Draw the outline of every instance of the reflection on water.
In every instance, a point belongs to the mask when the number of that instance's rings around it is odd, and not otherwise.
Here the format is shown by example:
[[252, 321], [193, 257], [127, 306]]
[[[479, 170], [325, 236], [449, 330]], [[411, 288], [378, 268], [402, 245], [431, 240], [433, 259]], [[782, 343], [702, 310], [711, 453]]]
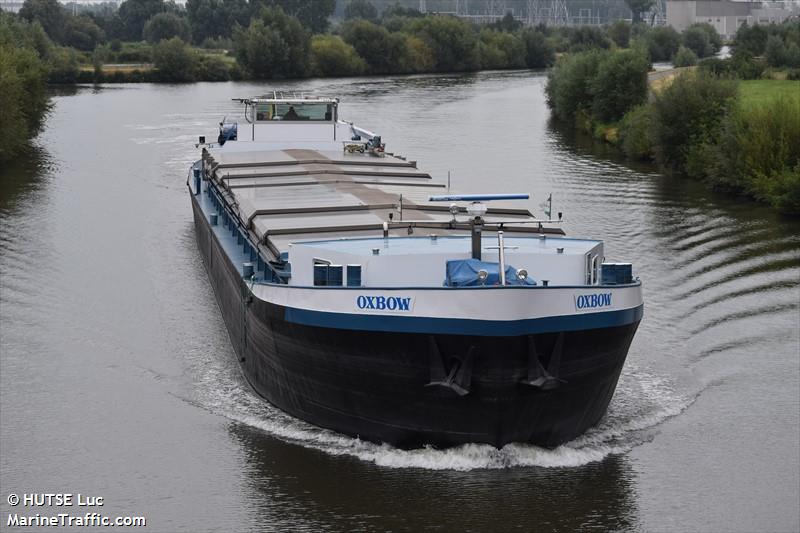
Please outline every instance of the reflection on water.
[[504, 531], [515, 529], [544, 531], [556, 528], [567, 531], [586, 529], [613, 531], [638, 529], [630, 470], [624, 457], [616, 456], [581, 467], [553, 469], [540, 467], [514, 470], [440, 471], [413, 469], [388, 470], [348, 457], [311, 453], [302, 447], [269, 437], [262, 432], [241, 424], [231, 424], [230, 432], [246, 453], [253, 493], [251, 501], [259, 513], [269, 516], [278, 512], [299, 530], [369, 530], [404, 531], [438, 527], [450, 531]]
[[[52, 171], [53, 164], [44, 148], [34, 146], [13, 160], [2, 164], [0, 168], [0, 212], [7, 213], [13, 210], [20, 196], [36, 192], [47, 174]], [[28, 203], [36, 201], [28, 199]]]
[[[271, 86], [255, 83], [101, 86], [55, 97], [56, 107], [39, 144], [47, 149], [1, 170], [0, 193], [0, 485], [0, 492], [31, 490], [103, 493], [114, 510], [145, 513], [158, 531], [395, 529], [555, 530], [786, 531], [799, 530], [800, 444], [800, 224], [750, 202], [714, 193], [699, 184], [659, 175], [652, 167], [628, 165], [614, 152], [548, 124], [541, 73], [516, 73], [307, 80]], [[391, 151], [409, 156], [440, 180], [452, 173], [454, 190], [466, 192], [531, 192], [531, 211], [550, 193], [569, 235], [604, 238], [609, 261], [632, 260], [645, 292], [646, 311], [606, 418], [584, 436], [552, 451], [524, 445], [405, 451], [359, 441], [316, 428], [280, 413], [255, 396], [242, 378], [196, 247], [185, 181], [197, 135], [213, 136], [219, 119], [240, 113], [230, 98], [262, 94], [274, 89], [341, 96], [343, 117], [382, 134]]]

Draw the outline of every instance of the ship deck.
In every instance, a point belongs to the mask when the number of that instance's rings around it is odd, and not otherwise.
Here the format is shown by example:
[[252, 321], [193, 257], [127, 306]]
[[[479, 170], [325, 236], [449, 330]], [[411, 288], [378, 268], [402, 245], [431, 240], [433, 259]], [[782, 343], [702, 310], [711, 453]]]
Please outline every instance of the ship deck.
[[[470, 229], [466, 219], [465, 202], [460, 202], [460, 223], [454, 223], [448, 205], [428, 203], [430, 195], [446, 193], [448, 186], [433, 179], [430, 174], [418, 169], [415, 162], [390, 154], [378, 157], [365, 153], [345, 153], [340, 143], [331, 142], [319, 149], [280, 149], [256, 142], [247, 144], [248, 150], [220, 148], [203, 151], [206, 176], [215, 182], [226, 203], [258, 241], [277, 257], [293, 242], [374, 237], [382, 237], [385, 222], [391, 238], [415, 234], [444, 236], [469, 235]], [[506, 234], [537, 234], [563, 235], [562, 229], [529, 224], [533, 216], [528, 210], [511, 207], [512, 203], [499, 201], [493, 203], [486, 215], [487, 222], [499, 217], [508, 224], [504, 229]], [[528, 223], [515, 228], [514, 221]]]

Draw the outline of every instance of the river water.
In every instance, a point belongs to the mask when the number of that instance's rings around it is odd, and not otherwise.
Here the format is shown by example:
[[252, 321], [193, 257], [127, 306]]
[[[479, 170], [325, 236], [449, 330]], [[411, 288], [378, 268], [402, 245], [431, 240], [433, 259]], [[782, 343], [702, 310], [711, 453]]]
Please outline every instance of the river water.
[[646, 311], [607, 417], [584, 437], [554, 450], [512, 444], [501, 450], [479, 445], [446, 450], [399, 451], [319, 430], [278, 412], [253, 395], [242, 378], [196, 247], [185, 180], [198, 134], [214, 138], [218, 120], [240, 113], [230, 98], [262, 94], [274, 86], [243, 83], [83, 87], [54, 97], [55, 107], [34, 155], [0, 170], [0, 514], [4, 527], [9, 512], [56, 514], [53, 508], [9, 507], [8, 493], [77, 493], [104, 496], [103, 514], [146, 516], [149, 531], [334, 531], [338, 530], [543, 531], [798, 531], [800, 525], [800, 224], [752, 203], [714, 194], [688, 181], [664, 177], [650, 167], [632, 168], [601, 148], [571, 137], [549, 124], [541, 73], [518, 72], [449, 76], [315, 80], [280, 84], [277, 88], [341, 96], [343, 117], [381, 133], [390, 151], [407, 155], [442, 180], [450, 171], [453, 188], [464, 192], [531, 192], [530, 208], [541, 215], [540, 203], [552, 192], [554, 212], [563, 210], [567, 234], [603, 238], [609, 260], [632, 260], [644, 284]]

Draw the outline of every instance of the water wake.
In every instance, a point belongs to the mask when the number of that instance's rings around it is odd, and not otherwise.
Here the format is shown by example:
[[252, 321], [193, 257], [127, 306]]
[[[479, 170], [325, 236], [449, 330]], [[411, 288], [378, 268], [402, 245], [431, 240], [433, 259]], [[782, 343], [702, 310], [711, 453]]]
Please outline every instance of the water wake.
[[384, 467], [466, 471], [480, 469], [500, 469], [518, 467], [540, 467], [553, 468], [576, 467], [601, 460], [610, 455], [624, 453], [652, 438], [654, 428], [664, 421], [679, 414], [692, 404], [699, 393], [689, 396], [678, 393], [667, 380], [645, 372], [633, 372], [622, 375], [616, 394], [607, 414], [599, 425], [577, 439], [553, 449], [548, 449], [528, 444], [512, 443], [498, 449], [486, 444], [468, 444], [446, 449], [428, 447], [412, 450], [402, 450], [386, 444], [375, 444], [316, 427], [288, 415], [273, 407], [252, 392], [239, 376], [220, 387], [230, 376], [203, 376], [216, 387], [203, 387], [209, 395], [197, 401], [205, 409], [234, 421], [263, 431], [282, 440], [336, 456], [350, 456]]

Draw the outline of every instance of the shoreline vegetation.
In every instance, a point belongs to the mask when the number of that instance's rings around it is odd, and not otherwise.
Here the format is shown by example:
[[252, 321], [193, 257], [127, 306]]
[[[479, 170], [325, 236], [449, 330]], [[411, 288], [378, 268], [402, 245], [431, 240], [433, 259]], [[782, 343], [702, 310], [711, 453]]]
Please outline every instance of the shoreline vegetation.
[[[546, 89], [547, 101], [555, 119], [617, 147], [628, 159], [655, 162], [663, 173], [701, 181], [714, 188], [769, 204], [782, 214], [800, 216], [800, 48], [800, 22], [794, 21], [780, 25], [741, 27], [731, 45], [734, 53], [728, 58], [708, 57], [665, 73], [650, 73], [651, 52], [643, 47], [615, 50], [594, 49], [562, 56], [549, 73]], [[684, 32], [684, 45], [674, 45], [673, 64], [678, 65], [677, 56], [689, 45]]]
[[[187, 0], [184, 5], [158, 0], [126, 0], [120, 4], [102, 3], [67, 10], [56, 0], [26, 0], [18, 15], [0, 12], [0, 150], [0, 163], [27, 149], [43, 125], [50, 108], [46, 84], [258, 80], [550, 68], [546, 96], [554, 118], [616, 146], [630, 159], [655, 161], [663, 172], [705, 181], [714, 187], [769, 203], [783, 213], [800, 214], [800, 80], [800, 21], [740, 28], [732, 44], [733, 54], [727, 60], [715, 57], [724, 43], [710, 24], [694, 24], [680, 34], [672, 28], [620, 21], [604, 27], [525, 27], [510, 15], [491, 24], [476, 24], [448, 15], [425, 14], [400, 4], [386, 5], [381, 14], [369, 0], [348, 0], [332, 22], [337, 0]], [[669, 76], [651, 73], [652, 62], [670, 62], [686, 72]], [[628, 4], [636, 21], [650, 3], [632, 0]]]

